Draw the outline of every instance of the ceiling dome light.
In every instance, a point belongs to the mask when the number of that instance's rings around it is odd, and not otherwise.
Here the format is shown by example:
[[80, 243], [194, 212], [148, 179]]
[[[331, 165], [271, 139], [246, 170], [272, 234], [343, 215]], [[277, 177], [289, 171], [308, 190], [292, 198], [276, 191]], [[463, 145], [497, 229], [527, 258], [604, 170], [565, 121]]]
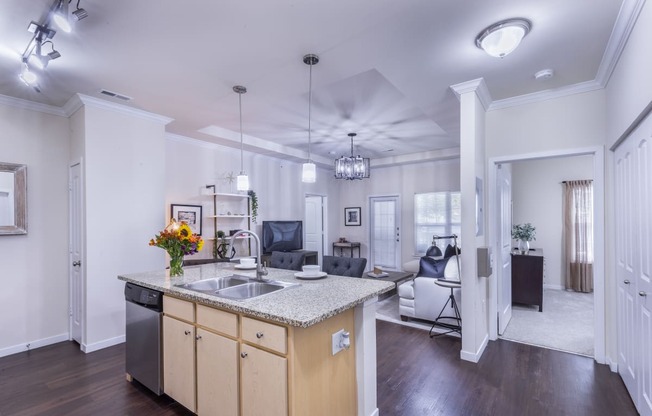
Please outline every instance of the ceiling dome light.
[[482, 49], [491, 56], [502, 58], [515, 50], [522, 40], [529, 32], [531, 28], [531, 21], [521, 18], [515, 18], [502, 21], [492, 25], [481, 32], [476, 38], [476, 46]]

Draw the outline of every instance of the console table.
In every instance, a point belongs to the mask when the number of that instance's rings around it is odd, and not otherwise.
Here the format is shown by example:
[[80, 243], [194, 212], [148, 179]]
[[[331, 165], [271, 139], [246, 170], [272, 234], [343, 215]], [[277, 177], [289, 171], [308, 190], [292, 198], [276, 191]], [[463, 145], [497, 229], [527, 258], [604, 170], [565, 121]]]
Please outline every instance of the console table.
[[[294, 250], [291, 252], [298, 253], [304, 253], [305, 257], [304, 264], [307, 265], [319, 265], [318, 256], [318, 252], [309, 250]], [[266, 253], [261, 255], [261, 262], [268, 264], [272, 253]]]
[[379, 295], [378, 299], [379, 301], [385, 299], [394, 295], [397, 293], [397, 289], [399, 285], [413, 278], [414, 274], [410, 272], [396, 271], [386, 271], [387, 276], [379, 277], [373, 277], [369, 275], [369, 272], [364, 272], [362, 278], [368, 279], [390, 281], [396, 284], [394, 288], [388, 292]]
[[358, 258], [360, 257], [360, 253], [361, 243], [357, 242], [334, 242], [332, 246], [333, 248], [333, 255], [335, 255], [335, 249], [338, 248], [340, 249], [340, 256], [344, 255], [343, 254], [343, 250], [347, 248], [350, 249], [350, 257], [353, 257], [353, 249], [357, 247], [358, 253]]
[[511, 254], [512, 258], [512, 303], [515, 303], [539, 306], [539, 312], [542, 312], [543, 300], [543, 280], [544, 258], [542, 249], [531, 249], [527, 254], [520, 254], [520, 252], [515, 252]]

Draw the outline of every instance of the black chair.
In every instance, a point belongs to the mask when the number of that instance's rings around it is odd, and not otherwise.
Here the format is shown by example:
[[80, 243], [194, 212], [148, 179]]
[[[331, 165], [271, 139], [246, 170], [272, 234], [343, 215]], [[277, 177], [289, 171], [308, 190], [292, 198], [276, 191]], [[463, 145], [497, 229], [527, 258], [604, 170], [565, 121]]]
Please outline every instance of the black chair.
[[364, 271], [366, 266], [367, 260], [366, 258], [357, 258], [333, 256], [325, 256], [323, 258], [322, 271], [328, 274], [353, 277], [362, 277]]
[[274, 251], [271, 255], [270, 260], [270, 267], [275, 268], [300, 271], [301, 270], [305, 260], [305, 253], [283, 252]]

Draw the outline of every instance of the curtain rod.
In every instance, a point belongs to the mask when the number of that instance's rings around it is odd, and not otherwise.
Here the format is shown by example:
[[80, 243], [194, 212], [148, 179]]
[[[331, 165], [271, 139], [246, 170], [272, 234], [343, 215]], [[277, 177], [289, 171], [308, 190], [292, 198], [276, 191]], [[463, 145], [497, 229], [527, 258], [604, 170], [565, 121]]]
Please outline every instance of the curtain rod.
[[[593, 182], [593, 179], [586, 179], [583, 181], [588, 181]], [[566, 184], [567, 182], [571, 182], [569, 181], [562, 181], [561, 184]]]

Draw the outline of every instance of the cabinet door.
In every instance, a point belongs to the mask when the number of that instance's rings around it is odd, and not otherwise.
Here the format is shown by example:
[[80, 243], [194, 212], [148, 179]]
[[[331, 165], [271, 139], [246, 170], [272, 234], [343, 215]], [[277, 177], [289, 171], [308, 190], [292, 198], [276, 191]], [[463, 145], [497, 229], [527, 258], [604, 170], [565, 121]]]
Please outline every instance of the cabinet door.
[[196, 345], [197, 355], [197, 414], [202, 415], [238, 415], [238, 342], [202, 329], [197, 329]]
[[288, 412], [287, 367], [287, 359], [242, 343], [240, 363], [241, 373], [242, 416], [286, 416]]
[[195, 356], [194, 339], [195, 333], [194, 326], [164, 315], [163, 320], [163, 342], [164, 360], [163, 364], [164, 384], [164, 392], [178, 402], [195, 413], [196, 408], [195, 403]]

